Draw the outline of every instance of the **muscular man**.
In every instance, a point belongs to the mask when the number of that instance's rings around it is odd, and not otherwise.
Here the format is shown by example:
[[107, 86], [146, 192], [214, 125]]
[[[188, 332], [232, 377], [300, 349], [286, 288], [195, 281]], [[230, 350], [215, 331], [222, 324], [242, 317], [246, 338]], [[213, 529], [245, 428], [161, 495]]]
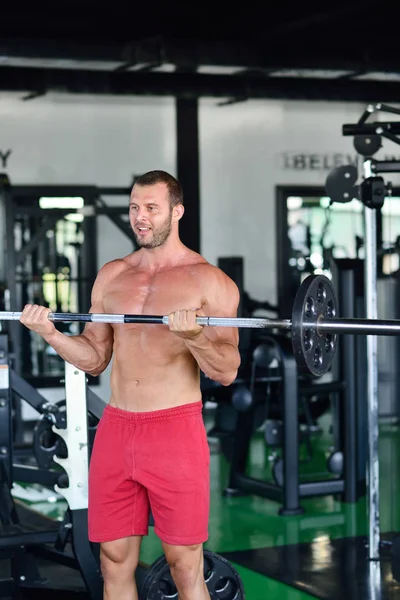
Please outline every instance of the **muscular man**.
[[90, 312], [100, 313], [169, 315], [169, 325], [88, 323], [80, 336], [67, 336], [59, 332], [48, 318], [49, 309], [34, 305], [25, 305], [20, 322], [44, 338], [64, 360], [95, 376], [103, 372], [113, 356], [111, 376], [111, 396], [97, 429], [89, 470], [89, 539], [100, 544], [105, 600], [137, 600], [137, 592], [133, 577], [138, 561], [142, 536], [147, 535], [150, 507], [154, 518], [155, 532], [159, 537], [181, 600], [204, 600], [209, 598], [203, 575], [203, 544], [208, 538], [209, 500], [209, 451], [202, 413], [200, 370], [208, 377], [226, 386], [234, 382], [240, 362], [237, 328], [200, 327], [195, 320], [197, 315], [236, 317], [239, 298], [238, 288], [222, 271], [185, 246], [179, 238], [179, 222], [184, 213], [183, 196], [180, 182], [164, 171], [151, 171], [137, 178], [131, 193], [129, 211], [130, 223], [140, 249], [121, 259], [114, 260], [101, 267], [93, 287]]

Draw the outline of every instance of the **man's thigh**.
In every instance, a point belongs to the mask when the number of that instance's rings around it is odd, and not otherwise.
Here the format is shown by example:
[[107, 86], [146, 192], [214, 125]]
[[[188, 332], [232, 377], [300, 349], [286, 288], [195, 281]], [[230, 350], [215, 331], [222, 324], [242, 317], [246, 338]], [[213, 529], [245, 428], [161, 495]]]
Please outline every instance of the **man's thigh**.
[[98, 426], [90, 462], [89, 475], [89, 498], [88, 515], [89, 539], [93, 542], [105, 542], [136, 535], [140, 536], [147, 535], [150, 509], [147, 491], [140, 483], [132, 479], [132, 470], [130, 453], [131, 443], [131, 432], [125, 424], [111, 422], [105, 419]]
[[163, 543], [176, 546], [183, 545], [187, 546], [201, 544], [208, 540], [208, 529], [210, 505], [210, 456], [206, 432], [202, 415], [187, 420], [181, 419], [177, 422], [166, 423], [163, 432], [159, 431], [158, 445], [160, 449], [156, 454], [143, 483], [147, 490], [154, 520], [155, 532]]

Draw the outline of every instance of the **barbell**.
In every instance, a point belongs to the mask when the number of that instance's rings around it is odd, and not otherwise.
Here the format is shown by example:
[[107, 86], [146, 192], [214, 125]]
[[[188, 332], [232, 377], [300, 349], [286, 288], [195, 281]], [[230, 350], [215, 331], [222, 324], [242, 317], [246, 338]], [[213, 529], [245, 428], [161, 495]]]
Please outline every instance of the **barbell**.
[[[314, 274], [304, 279], [297, 292], [293, 306], [292, 319], [246, 318], [232, 318], [205, 316], [198, 316], [195, 321], [202, 326], [267, 329], [272, 330], [282, 330], [291, 332], [291, 336], [294, 355], [300, 372], [319, 377], [328, 371], [333, 361], [337, 347], [338, 334], [349, 334], [389, 336], [400, 335], [400, 320], [382, 320], [358, 318], [339, 318], [337, 297], [330, 279], [326, 275]], [[49, 313], [49, 320], [56, 322], [69, 322], [73, 321], [118, 324], [126, 323], [159, 324], [168, 325], [169, 316], [102, 313]], [[19, 320], [23, 312], [0, 312], [0, 321]]]

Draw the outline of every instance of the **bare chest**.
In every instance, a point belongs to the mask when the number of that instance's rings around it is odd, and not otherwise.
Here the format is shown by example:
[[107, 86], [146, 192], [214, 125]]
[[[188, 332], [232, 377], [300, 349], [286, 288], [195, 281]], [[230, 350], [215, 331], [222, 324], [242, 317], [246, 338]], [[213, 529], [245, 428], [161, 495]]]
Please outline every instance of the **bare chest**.
[[196, 278], [188, 273], [178, 274], [174, 272], [165, 272], [152, 277], [145, 274], [130, 273], [121, 275], [108, 285], [105, 291], [104, 300], [104, 309], [106, 313], [123, 314], [166, 315], [177, 310], [200, 308], [203, 300], [202, 288]]

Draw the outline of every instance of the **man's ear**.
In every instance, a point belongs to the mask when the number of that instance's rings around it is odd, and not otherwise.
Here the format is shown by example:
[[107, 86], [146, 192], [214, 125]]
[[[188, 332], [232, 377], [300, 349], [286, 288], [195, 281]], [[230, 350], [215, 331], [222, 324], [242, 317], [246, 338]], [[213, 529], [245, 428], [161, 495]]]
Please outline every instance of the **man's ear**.
[[178, 204], [174, 206], [173, 211], [173, 221], [175, 222], [180, 220], [183, 216], [185, 210], [183, 205], [182, 204]]

